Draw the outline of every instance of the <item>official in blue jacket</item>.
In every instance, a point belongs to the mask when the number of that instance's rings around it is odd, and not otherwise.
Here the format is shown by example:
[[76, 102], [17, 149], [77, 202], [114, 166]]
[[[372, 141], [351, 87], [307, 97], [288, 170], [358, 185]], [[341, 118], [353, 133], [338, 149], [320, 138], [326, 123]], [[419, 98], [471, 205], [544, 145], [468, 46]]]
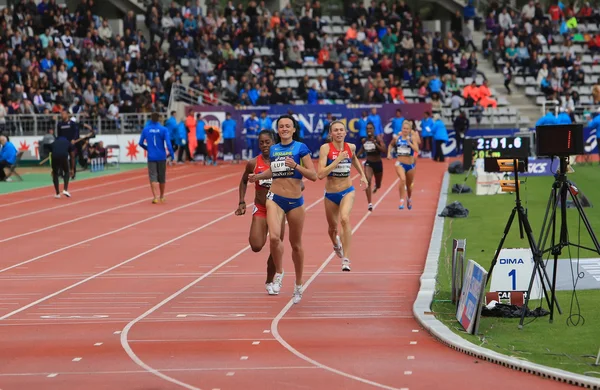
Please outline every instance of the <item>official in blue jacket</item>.
[[4, 170], [5, 168], [9, 168], [16, 163], [17, 154], [17, 150], [15, 146], [8, 139], [5, 135], [0, 135], [0, 147], [1, 145], [0, 154], [0, 181], [6, 181], [6, 174]]
[[[164, 195], [166, 180], [166, 163], [167, 157], [172, 158], [174, 154], [168, 129], [159, 123], [159, 113], [152, 113], [151, 120], [144, 128], [140, 137], [139, 144], [143, 149], [147, 151], [148, 169], [151, 189], [153, 196], [152, 204], [157, 204], [159, 201], [156, 195], [156, 185], [159, 184], [160, 196], [160, 201], [164, 203], [165, 199]], [[169, 152], [168, 156], [166, 152], [167, 148]]]
[[560, 108], [560, 112], [556, 120], [557, 124], [572, 124], [572, 122], [571, 118], [569, 114], [564, 108]]
[[442, 147], [445, 143], [449, 141], [447, 129], [439, 114], [435, 114], [434, 116], [433, 135], [433, 139], [435, 143], [435, 152], [434, 161], [444, 162], [445, 158], [444, 153]]
[[231, 118], [231, 113], [227, 112], [226, 115], [226, 120], [221, 124], [222, 130], [222, 135], [224, 146], [224, 156], [230, 155], [233, 157], [235, 150], [236, 127], [237, 125], [235, 120]]
[[558, 124], [556, 116], [551, 112], [548, 112], [545, 116], [541, 117], [536, 123], [536, 127], [538, 126], [549, 125], [553, 125]]

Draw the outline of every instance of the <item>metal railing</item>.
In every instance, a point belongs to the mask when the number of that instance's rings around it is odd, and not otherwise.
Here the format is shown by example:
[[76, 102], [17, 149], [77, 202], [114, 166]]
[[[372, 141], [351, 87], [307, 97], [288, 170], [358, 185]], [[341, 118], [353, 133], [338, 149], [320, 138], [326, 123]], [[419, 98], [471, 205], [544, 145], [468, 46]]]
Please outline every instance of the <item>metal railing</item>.
[[173, 84], [171, 91], [169, 102], [169, 112], [171, 111], [174, 103], [181, 102], [185, 104], [196, 105], [203, 105], [226, 106], [231, 106], [231, 104], [225, 101], [218, 98], [213, 102], [211, 101], [204, 101], [204, 92], [194, 88], [184, 85], [179, 82]]
[[[145, 124], [150, 118], [151, 113], [127, 113], [125, 114], [119, 114], [117, 118], [98, 117], [92, 118], [82, 115], [74, 115], [80, 125], [80, 134], [88, 133], [82, 124], [86, 124], [92, 127], [97, 134], [140, 134]], [[5, 115], [5, 124], [0, 124], [0, 132], [5, 132], [12, 136], [40, 136], [45, 134], [51, 129], [56, 129], [57, 123], [62, 120], [59, 114], [47, 114], [23, 115], [19, 115]], [[167, 113], [161, 113], [163, 119], [167, 117]]]

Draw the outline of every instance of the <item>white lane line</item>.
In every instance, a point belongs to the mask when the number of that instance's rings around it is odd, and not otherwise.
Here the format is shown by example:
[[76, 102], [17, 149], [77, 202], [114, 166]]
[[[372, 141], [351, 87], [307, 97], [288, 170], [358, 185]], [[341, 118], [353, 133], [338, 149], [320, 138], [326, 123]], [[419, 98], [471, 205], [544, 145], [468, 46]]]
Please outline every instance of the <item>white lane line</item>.
[[122, 333], [122, 331], [117, 331], [113, 332], [113, 334], [118, 335]]
[[53, 378], [59, 375], [56, 373], [50, 373], [52, 374], [48, 374], [47, 377], [49, 378]]
[[247, 356], [242, 356], [241, 355], [240, 360], [248, 360], [249, 357]]
[[[389, 390], [399, 390], [396, 388], [392, 387], [363, 378], [345, 372], [325, 365], [303, 354], [290, 345], [279, 333], [278, 328], [279, 322], [294, 304], [292, 298], [288, 303], [274, 319], [271, 324], [271, 332], [277, 341], [286, 349], [296, 356], [317, 367], [331, 372], [344, 377], [376, 387]], [[353, 235], [369, 217], [375, 213], [378, 206], [395, 187], [398, 183], [400, 179], [396, 179], [375, 204], [373, 212], [367, 212], [364, 216], [355, 226], [352, 231]], [[330, 255], [304, 285], [302, 290], [306, 290], [310, 285], [336, 255], [334, 251]]]
[[412, 371], [404, 371], [404, 375], [412, 375]]
[[259, 345], [260, 343], [260, 341], [255, 341], [251, 344], [254, 345]]
[[80, 357], [76, 357], [71, 360], [74, 362], [78, 362], [82, 360], [82, 358]]
[[[0, 320], [4, 320], [54, 297], [79, 286], [87, 282], [112, 271], [122, 266], [138, 259], [183, 238], [196, 233], [221, 221], [235, 214], [231, 212], [186, 233], [155, 246], [150, 249], [102, 271], [53, 293], [39, 299], [31, 303], [0, 317]], [[226, 193], [238, 190], [238, 186], [231, 189], [183, 206], [167, 211], [170, 214], [178, 209], [188, 207], [193, 204], [219, 197]], [[159, 214], [153, 218], [163, 214]]]
[[413, 356], [407, 356], [407, 360], [415, 360], [415, 357]]
[[[13, 236], [0, 240], [1, 243], [28, 236], [45, 231], [95, 216], [124, 208], [137, 204], [150, 201], [152, 198], [144, 198], [136, 201], [121, 205], [108, 209], [89, 214], [59, 223], [35, 230]], [[231, 176], [238, 175], [237, 173], [234, 173], [213, 179], [175, 190], [168, 193], [169, 194], [173, 194], [209, 184], [219, 181]], [[164, 214], [169, 212], [165, 212]]]
[[[0, 219], [0, 223], [17, 219], [41, 213], [73, 206], [79, 204], [85, 203], [96, 200], [101, 199], [107, 198], [112, 196], [119, 195], [129, 192], [141, 189], [147, 189], [148, 185], [141, 185], [135, 187], [129, 188], [119, 191], [101, 195], [89, 198], [85, 198], [81, 200], [65, 203], [61, 205], [50, 207], [43, 209], [36, 210], [26, 213], [20, 214], [2, 219]], [[197, 175], [198, 173], [189, 174], [174, 178], [170, 180], [170, 182], [180, 180], [188, 177]]]
[[234, 376], [235, 372], [229, 372], [225, 375], [228, 376]]
[[[128, 335], [132, 327], [137, 323], [150, 315], [200, 282], [228, 264], [250, 249], [250, 246], [248, 245], [198, 278], [174, 293], [132, 321], [127, 324], [124, 328], [120, 338], [122, 347], [131, 359], [136, 364], [148, 372], [166, 381], [190, 390], [202, 390], [198, 388], [176, 379], [165, 374], [159, 370], [155, 369], [147, 364], [138, 357], [132, 349], [128, 339]], [[306, 207], [307, 211], [323, 201], [322, 197]], [[263, 332], [268, 334], [268, 330]]]
[[[238, 190], [238, 186], [205, 198], [200, 199], [190, 203], [166, 211], [122, 227], [102, 234], [58, 249], [33, 258], [5, 268], [0, 269], [0, 273], [2, 273], [18, 267], [64, 251], [101, 238], [106, 237], [141, 224], [161, 217], [165, 215], [170, 215], [174, 212], [207, 201]], [[86, 281], [107, 273], [104, 271], [89, 277]], [[159, 247], [155, 247], [153, 250], [143, 253], [149, 253]], [[127, 264], [127, 262], [123, 262], [118, 266]], [[184, 236], [180, 236], [182, 239]]]
[[101, 342], [97, 342], [99, 343], [95, 343], [94, 346], [100, 346], [104, 344]]

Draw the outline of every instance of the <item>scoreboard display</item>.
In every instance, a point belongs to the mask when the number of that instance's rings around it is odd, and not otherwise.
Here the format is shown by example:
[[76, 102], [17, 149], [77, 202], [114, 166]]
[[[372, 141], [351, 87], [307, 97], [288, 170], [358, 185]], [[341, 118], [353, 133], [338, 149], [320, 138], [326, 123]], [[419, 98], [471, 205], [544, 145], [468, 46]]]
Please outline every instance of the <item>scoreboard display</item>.
[[513, 136], [509, 136], [493, 137], [484, 137], [466, 138], [464, 142], [463, 161], [463, 169], [468, 170], [476, 159], [489, 157], [498, 158], [517, 158], [527, 160], [530, 155], [530, 138], [526, 137]]

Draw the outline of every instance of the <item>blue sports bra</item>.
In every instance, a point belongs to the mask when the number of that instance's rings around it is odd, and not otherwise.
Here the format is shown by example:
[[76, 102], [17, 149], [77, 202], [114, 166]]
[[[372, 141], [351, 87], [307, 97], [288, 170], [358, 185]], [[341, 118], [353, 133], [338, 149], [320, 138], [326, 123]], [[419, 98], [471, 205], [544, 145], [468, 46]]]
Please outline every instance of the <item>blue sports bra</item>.
[[273, 180], [281, 178], [285, 178], [302, 179], [302, 175], [300, 172], [285, 165], [285, 159], [288, 157], [292, 158], [297, 164], [301, 164], [301, 159], [305, 156], [311, 153], [307, 146], [303, 143], [297, 141], [293, 141], [287, 145], [283, 145], [279, 143], [271, 146], [270, 149], [270, 166]]
[[[404, 139], [400, 136], [397, 141], [396, 144], [396, 152], [397, 156], [414, 156], [414, 149], [408, 144], [408, 140]], [[412, 142], [411, 136], [410, 135], [409, 138]]]

